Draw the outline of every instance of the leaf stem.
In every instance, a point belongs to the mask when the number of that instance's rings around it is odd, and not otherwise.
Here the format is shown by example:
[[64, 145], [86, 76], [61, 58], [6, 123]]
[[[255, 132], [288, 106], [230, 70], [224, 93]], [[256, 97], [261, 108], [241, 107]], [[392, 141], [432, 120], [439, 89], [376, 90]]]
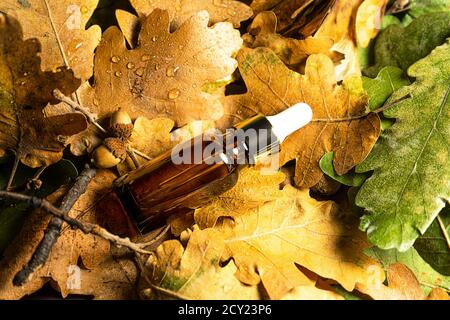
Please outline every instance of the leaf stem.
[[15, 154], [15, 158], [12, 170], [6, 187], [6, 191], [10, 191], [12, 189], [12, 185], [18, 168], [19, 162], [19, 158], [17, 154]]
[[440, 216], [439, 214], [437, 217], [437, 220], [442, 232], [447, 244], [449, 249], [450, 249], [450, 237], [448, 233], [447, 232], [447, 228], [444, 223], [444, 222]]

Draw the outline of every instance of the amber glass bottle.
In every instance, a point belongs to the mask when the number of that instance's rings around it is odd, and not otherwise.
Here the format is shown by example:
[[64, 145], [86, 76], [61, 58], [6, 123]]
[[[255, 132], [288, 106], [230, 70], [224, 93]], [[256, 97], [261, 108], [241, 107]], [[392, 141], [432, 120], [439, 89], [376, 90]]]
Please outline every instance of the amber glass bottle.
[[[215, 196], [219, 195], [233, 187], [237, 183], [240, 167], [254, 164], [259, 155], [278, 152], [280, 144], [285, 137], [310, 121], [311, 111], [307, 105], [302, 104], [291, 108], [290, 112], [284, 113], [284, 120], [296, 115], [298, 119], [294, 125], [289, 125], [289, 121], [284, 125], [280, 123], [281, 118], [271, 119], [262, 115], [258, 115], [239, 124], [234, 128], [228, 131], [218, 139], [214, 139], [203, 137], [197, 137], [154, 159], [138, 169], [118, 179], [114, 184], [114, 194], [106, 199], [107, 203], [103, 203], [105, 210], [123, 210], [134, 222], [138, 233], [144, 234], [164, 224], [169, 216], [175, 214], [186, 213], [207, 203]], [[209, 153], [201, 153], [201, 159], [195, 159], [197, 152], [208, 149], [213, 151]], [[174, 162], [174, 154], [186, 160], [182, 163]], [[257, 135], [246, 135], [251, 130], [265, 133]], [[274, 124], [280, 127], [275, 128]]]

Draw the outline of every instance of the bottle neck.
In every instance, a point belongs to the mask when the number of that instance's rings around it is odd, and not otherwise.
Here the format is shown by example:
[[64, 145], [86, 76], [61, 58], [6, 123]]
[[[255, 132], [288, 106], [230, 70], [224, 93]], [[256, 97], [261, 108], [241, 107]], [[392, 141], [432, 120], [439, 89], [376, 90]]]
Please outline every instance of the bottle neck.
[[259, 114], [238, 124], [234, 127], [236, 130], [237, 145], [243, 145], [248, 159], [249, 164], [255, 164], [259, 157], [271, 154], [277, 154], [280, 150], [280, 142], [276, 135], [274, 134], [272, 125], [264, 115]]

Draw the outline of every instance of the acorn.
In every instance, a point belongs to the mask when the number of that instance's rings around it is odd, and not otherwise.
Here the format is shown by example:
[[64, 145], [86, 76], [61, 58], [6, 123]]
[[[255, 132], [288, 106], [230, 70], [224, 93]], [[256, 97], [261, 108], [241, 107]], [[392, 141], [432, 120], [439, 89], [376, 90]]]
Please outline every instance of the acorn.
[[120, 109], [112, 114], [110, 121], [110, 132], [111, 136], [124, 140], [128, 140], [131, 136], [134, 128], [131, 118], [127, 112]]
[[127, 156], [126, 146], [122, 140], [118, 138], [108, 138], [104, 140], [103, 144], [96, 148], [92, 154], [92, 161], [96, 167], [103, 169], [107, 169], [112, 168], [125, 161]]

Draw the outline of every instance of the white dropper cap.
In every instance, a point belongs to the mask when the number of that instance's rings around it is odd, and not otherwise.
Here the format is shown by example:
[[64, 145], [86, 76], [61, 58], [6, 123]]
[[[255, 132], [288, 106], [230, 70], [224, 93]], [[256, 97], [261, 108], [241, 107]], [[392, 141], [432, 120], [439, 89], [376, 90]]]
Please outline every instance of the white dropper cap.
[[268, 121], [271, 123], [273, 132], [279, 140], [281, 144], [288, 136], [310, 123], [312, 119], [313, 113], [311, 108], [308, 104], [304, 103], [299, 103], [276, 115], [267, 117]]

